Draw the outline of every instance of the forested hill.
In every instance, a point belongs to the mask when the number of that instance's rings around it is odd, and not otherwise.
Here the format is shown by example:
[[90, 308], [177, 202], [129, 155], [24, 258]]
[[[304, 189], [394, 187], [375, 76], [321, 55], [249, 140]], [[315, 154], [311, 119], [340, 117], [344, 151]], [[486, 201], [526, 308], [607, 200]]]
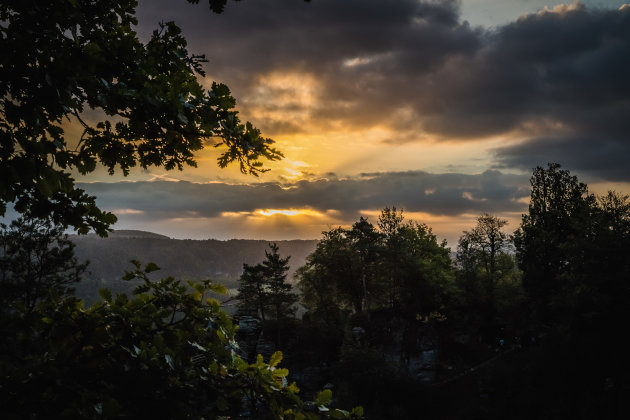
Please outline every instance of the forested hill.
[[[133, 230], [113, 231], [106, 239], [93, 234], [70, 237], [76, 245], [75, 253], [79, 261], [89, 261], [87, 279], [76, 287], [78, 294], [90, 300], [95, 297], [99, 287], [107, 287], [116, 291], [128, 290], [127, 284], [121, 280], [125, 270], [130, 270], [134, 267], [128, 261], [137, 260], [144, 264], [154, 261], [161, 269], [155, 274], [160, 277], [172, 276], [178, 279], [213, 279], [231, 288], [236, 287], [236, 281], [242, 272], [243, 264], [256, 264], [263, 260], [269, 242], [264, 240], [244, 240], [236, 239], [224, 241], [211, 239], [207, 240], [180, 240], [153, 233]], [[291, 256], [288, 280], [292, 281], [295, 270], [304, 264], [306, 258], [315, 248], [317, 240], [289, 240], [287, 241], [273, 241], [279, 245], [279, 253], [283, 256]]]

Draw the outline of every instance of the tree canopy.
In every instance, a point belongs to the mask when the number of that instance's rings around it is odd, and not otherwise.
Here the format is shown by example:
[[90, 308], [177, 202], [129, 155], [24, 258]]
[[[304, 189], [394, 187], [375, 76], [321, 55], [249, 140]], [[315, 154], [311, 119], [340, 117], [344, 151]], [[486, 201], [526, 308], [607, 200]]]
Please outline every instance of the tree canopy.
[[535, 309], [543, 319], [549, 318], [569, 280], [574, 275], [581, 275], [579, 268], [592, 254], [584, 252], [590, 247], [588, 243], [596, 239], [598, 213], [596, 197], [589, 192], [587, 186], [557, 164], [549, 164], [548, 168], [536, 167], [530, 180], [532, 188], [528, 213], [523, 215], [521, 225], [515, 234], [515, 245], [519, 264], [523, 272], [523, 285], [532, 298]]
[[[235, 108], [235, 101], [226, 85], [213, 82], [209, 91], [203, 88], [198, 78], [204, 76], [204, 56], [189, 53], [180, 29], [174, 22], [161, 22], [147, 43], [142, 43], [134, 30], [137, 2], [132, 0], [85, 1], [81, 0], [39, 0], [35, 1], [3, 1], [0, 5], [0, 103], [0, 180], [0, 215], [4, 215], [8, 204], [12, 203], [15, 210], [30, 217], [50, 217], [55, 223], [73, 227], [82, 234], [92, 229], [102, 236], [116, 219], [113, 214], [101, 211], [95, 204], [95, 198], [75, 186], [74, 172], [84, 175], [94, 171], [99, 163], [105, 166], [110, 174], [120, 170], [126, 176], [133, 167], [161, 166], [167, 169], [181, 169], [186, 165], [195, 166], [194, 153], [206, 145], [222, 146], [226, 149], [217, 160], [220, 168], [237, 161], [242, 172], [256, 175], [265, 170], [260, 159], [278, 160], [283, 156], [250, 122], [242, 123]], [[209, 0], [213, 12], [221, 12], [227, 0]], [[68, 136], [68, 124], [80, 125], [80, 134], [77, 138]]]
[[529, 211], [523, 216], [521, 225], [515, 234], [515, 245], [519, 264], [523, 272], [523, 285], [531, 299], [531, 305], [538, 322], [575, 330], [585, 337], [590, 336], [584, 333], [590, 329], [592, 334], [601, 335], [606, 331], [611, 335], [618, 327], [620, 321], [628, 316], [625, 302], [629, 297], [630, 290], [627, 285], [628, 268], [630, 204], [629, 197], [611, 191], [603, 197], [598, 197], [588, 191], [588, 186], [557, 164], [550, 164], [547, 168], [537, 167], [531, 177], [532, 190]]
[[426, 315], [439, 309], [452, 275], [449, 251], [445, 242], [439, 243], [428, 225], [403, 221], [402, 212], [395, 209], [385, 208], [379, 217], [378, 228], [362, 217], [350, 229], [336, 228], [324, 233], [314, 252], [308, 257], [306, 265], [298, 271], [303, 301], [308, 308], [327, 317], [333, 307], [339, 310], [351, 310], [357, 313], [383, 308], [393, 308], [412, 320], [419, 314]]

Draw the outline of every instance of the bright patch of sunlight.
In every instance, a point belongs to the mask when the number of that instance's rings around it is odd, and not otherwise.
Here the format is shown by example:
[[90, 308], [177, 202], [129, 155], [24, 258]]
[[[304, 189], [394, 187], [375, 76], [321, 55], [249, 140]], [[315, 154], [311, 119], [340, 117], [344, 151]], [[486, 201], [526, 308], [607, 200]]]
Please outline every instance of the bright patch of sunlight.
[[142, 210], [132, 209], [114, 209], [110, 211], [114, 213], [115, 214], [134, 215], [140, 215], [146, 213]]
[[281, 215], [290, 216], [302, 215], [313, 216], [322, 216], [322, 213], [309, 209], [264, 209], [256, 211], [257, 213], [265, 216]]

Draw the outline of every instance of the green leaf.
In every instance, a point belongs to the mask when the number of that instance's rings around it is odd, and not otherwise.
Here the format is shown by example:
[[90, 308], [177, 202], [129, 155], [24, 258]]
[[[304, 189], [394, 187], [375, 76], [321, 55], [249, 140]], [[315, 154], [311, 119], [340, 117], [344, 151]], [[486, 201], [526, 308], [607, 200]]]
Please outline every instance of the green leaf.
[[136, 273], [134, 272], [129, 271], [125, 271], [125, 273], [123, 277], [122, 278], [123, 281], [128, 281], [132, 280], [136, 278]]
[[299, 388], [295, 382], [292, 382], [291, 384], [287, 386], [287, 390], [291, 393], [295, 394], [299, 393], [300, 389]]
[[348, 414], [350, 414], [346, 411], [337, 409], [333, 409], [332, 411], [331, 409], [330, 416], [334, 419], [343, 419], [348, 418]]
[[156, 263], [151, 262], [147, 264], [144, 270], [145, 273], [150, 273], [161, 269], [160, 268]]
[[103, 300], [106, 302], [111, 303], [112, 299], [112, 295], [110, 290], [104, 288], [100, 288], [98, 293], [102, 300]]
[[[243, 371], [247, 369], [249, 365], [243, 360], [240, 357], [236, 356], [233, 361], [234, 365], [238, 371]], [[213, 366], [214, 365], [211, 365], [211, 369]], [[214, 362], [215, 364], [217, 363], [215, 362]]]
[[218, 329], [217, 329], [216, 333], [220, 340], [225, 343], [229, 340], [227, 340], [227, 336], [225, 333], [222, 328]]
[[220, 284], [211, 283], [208, 287], [209, 287], [209, 289], [216, 293], [221, 294], [225, 294], [227, 293], [227, 289], [224, 285]]
[[325, 389], [317, 394], [315, 401], [318, 406], [324, 406], [330, 403], [330, 402], [332, 398], [332, 391], [329, 389]]
[[362, 406], [356, 406], [358, 407], [354, 407], [351, 412], [351, 415], [355, 417], [362, 418], [364, 417], [364, 411]]
[[277, 369], [273, 371], [273, 376], [278, 377], [284, 377], [288, 376], [289, 372], [289, 370], [284, 368], [280, 369]]
[[217, 309], [220, 305], [220, 302], [213, 298], [209, 297], [205, 299], [205, 303], [210, 306], [215, 307], [216, 305]]
[[215, 361], [213, 361], [210, 365], [208, 370], [209, 370], [212, 375], [216, 375], [217, 374], [219, 370], [219, 366], [217, 362]]
[[277, 365], [282, 361], [283, 357], [283, 355], [281, 351], [276, 351], [271, 357], [269, 362], [269, 366], [271, 367], [275, 367]]

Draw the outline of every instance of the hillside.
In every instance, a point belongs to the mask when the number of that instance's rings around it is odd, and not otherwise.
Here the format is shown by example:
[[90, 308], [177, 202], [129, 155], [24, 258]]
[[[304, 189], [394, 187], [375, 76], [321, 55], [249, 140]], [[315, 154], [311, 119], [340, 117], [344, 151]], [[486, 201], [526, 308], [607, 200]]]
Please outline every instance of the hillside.
[[[155, 273], [156, 277], [172, 276], [179, 279], [212, 279], [231, 288], [235, 288], [244, 263], [255, 264], [263, 260], [269, 242], [262, 240], [179, 240], [148, 232], [127, 230], [112, 232], [107, 239], [95, 235], [71, 236], [72, 241], [76, 244], [75, 254], [80, 261], [89, 261], [87, 278], [76, 287], [77, 294], [89, 301], [95, 300], [99, 288], [107, 287], [115, 291], [128, 291], [132, 285], [121, 280], [125, 270], [130, 270], [133, 266], [128, 261], [137, 260], [142, 263], [155, 262], [162, 269]], [[295, 270], [304, 264], [306, 258], [314, 249], [317, 241], [313, 240], [276, 241], [282, 256], [291, 256], [289, 276], [289, 281], [293, 281]]]

